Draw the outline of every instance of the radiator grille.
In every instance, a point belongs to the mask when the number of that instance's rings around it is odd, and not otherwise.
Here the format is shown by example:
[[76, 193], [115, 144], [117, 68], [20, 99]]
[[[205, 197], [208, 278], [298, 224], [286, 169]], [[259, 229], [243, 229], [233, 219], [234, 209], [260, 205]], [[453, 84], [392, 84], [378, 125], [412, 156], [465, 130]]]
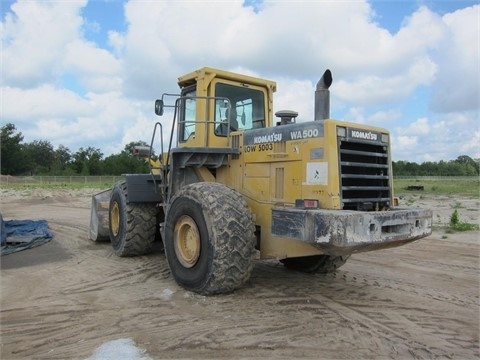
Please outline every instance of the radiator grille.
[[375, 211], [388, 209], [390, 205], [391, 193], [389, 166], [388, 161], [389, 157], [388, 153], [389, 149], [387, 145], [383, 144], [344, 138], [339, 138], [340, 179], [341, 183], [341, 198], [344, 210], [351, 210]]

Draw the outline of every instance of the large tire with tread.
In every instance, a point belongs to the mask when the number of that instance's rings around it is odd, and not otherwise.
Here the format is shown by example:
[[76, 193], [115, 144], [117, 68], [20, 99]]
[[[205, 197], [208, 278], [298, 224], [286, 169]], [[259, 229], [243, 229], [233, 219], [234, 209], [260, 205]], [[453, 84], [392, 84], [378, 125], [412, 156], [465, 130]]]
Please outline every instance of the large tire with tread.
[[350, 256], [340, 256], [318, 255], [313, 256], [300, 257], [292, 258], [288, 258], [281, 260], [281, 261], [286, 267], [290, 269], [308, 273], [331, 273], [336, 271], [340, 267], [344, 265], [349, 257]]
[[166, 220], [164, 244], [166, 257], [171, 271], [177, 283], [186, 289], [204, 295], [209, 295], [230, 292], [244, 285], [250, 277], [253, 266], [253, 256], [256, 239], [254, 234], [255, 228], [251, 214], [242, 196], [235, 191], [219, 183], [201, 182], [188, 185], [179, 191], [173, 198], [166, 216]]
[[155, 240], [157, 228], [157, 215], [158, 209], [155, 203], [128, 203], [126, 181], [123, 180], [118, 182], [113, 189], [110, 199], [109, 212], [109, 231], [110, 239], [114, 252], [121, 257], [143, 255], [152, 251], [152, 247]]

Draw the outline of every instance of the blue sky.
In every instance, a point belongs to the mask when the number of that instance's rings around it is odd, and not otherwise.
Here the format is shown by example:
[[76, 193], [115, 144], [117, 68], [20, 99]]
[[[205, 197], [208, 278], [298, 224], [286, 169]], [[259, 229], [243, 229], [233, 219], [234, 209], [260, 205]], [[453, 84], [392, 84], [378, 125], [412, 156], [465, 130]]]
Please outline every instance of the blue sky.
[[369, 1], [377, 15], [375, 19], [381, 26], [393, 33], [397, 32], [400, 28], [404, 19], [412, 14], [422, 5], [427, 7], [440, 15], [444, 15], [457, 10], [478, 4], [478, 1], [460, 0], [427, 0], [423, 1], [405, 0], [374, 0], [376, 1]]
[[49, 140], [55, 148], [62, 144], [73, 152], [89, 146], [101, 149], [105, 156], [119, 152], [131, 141], [150, 139], [155, 117], [152, 110], [154, 100], [164, 92], [177, 92], [176, 77], [204, 66], [212, 66], [275, 80], [278, 87], [273, 110], [291, 109], [299, 112], [299, 122], [313, 119], [313, 94], [316, 82], [327, 67], [333, 71], [331, 116], [338, 119], [384, 127], [392, 133], [393, 159], [418, 162], [452, 160], [463, 154], [480, 159], [479, 103], [480, 99], [480, 6], [477, 1], [377, 1], [357, 0], [335, 1], [260, 1], [256, 0], [206, 1], [105, 0], [37, 1], [28, 0], [10, 1], [1, 0], [2, 73], [1, 90], [1, 127], [11, 121], [25, 137], [25, 141]]

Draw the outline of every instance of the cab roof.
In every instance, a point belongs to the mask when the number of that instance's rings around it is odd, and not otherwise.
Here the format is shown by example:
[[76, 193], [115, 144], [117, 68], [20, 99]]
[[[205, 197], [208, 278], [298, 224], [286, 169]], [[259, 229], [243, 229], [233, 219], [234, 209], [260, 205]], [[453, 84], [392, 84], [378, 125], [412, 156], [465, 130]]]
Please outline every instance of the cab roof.
[[204, 67], [199, 69], [182, 76], [178, 78], [178, 85], [182, 88], [191, 85], [195, 84], [199, 79], [210, 78], [218, 78], [232, 81], [236, 81], [242, 83], [266, 87], [270, 89], [274, 92], [276, 91], [276, 82], [260, 78], [250, 76], [227, 71], [210, 67]]

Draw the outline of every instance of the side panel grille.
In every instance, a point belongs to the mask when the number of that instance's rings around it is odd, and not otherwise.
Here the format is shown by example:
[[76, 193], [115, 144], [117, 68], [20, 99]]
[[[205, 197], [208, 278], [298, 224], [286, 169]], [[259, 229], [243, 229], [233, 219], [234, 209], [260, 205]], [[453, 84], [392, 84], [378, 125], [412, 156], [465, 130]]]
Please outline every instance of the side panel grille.
[[283, 199], [284, 197], [284, 168], [276, 168], [275, 171], [275, 195], [276, 199]]
[[391, 193], [389, 167], [389, 149], [387, 144], [339, 137], [338, 141], [339, 149], [341, 192], [341, 198], [343, 205], [343, 209], [350, 210], [377, 211], [388, 209], [390, 205]]
[[[233, 135], [232, 137], [231, 135], [232, 144], [232, 148], [238, 150], [240, 146], [240, 136], [238, 135]], [[237, 154], [232, 154], [232, 159], [239, 159], [239, 153], [235, 153]]]

